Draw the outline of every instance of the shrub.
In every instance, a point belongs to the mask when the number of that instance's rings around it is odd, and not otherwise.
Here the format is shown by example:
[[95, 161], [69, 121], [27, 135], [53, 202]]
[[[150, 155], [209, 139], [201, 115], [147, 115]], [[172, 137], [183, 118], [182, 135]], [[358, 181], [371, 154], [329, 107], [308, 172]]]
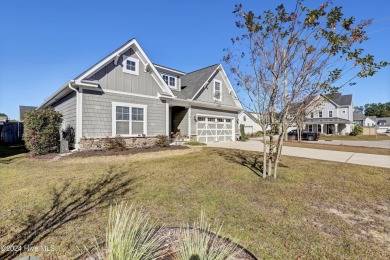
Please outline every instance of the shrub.
[[155, 225], [150, 223], [150, 219], [148, 215], [142, 214], [142, 212], [136, 210], [133, 206], [129, 206], [125, 203], [122, 203], [115, 206], [110, 206], [109, 218], [106, 237], [106, 250], [102, 250], [98, 245], [96, 249], [97, 252], [94, 259], [109, 260], [126, 259], [138, 260], [149, 259], [161, 259], [165, 253], [162, 247], [165, 238], [162, 236], [157, 236], [158, 229]]
[[41, 155], [46, 154], [53, 151], [57, 151], [60, 137], [60, 125], [62, 121], [62, 117], [61, 113], [57, 112], [52, 108], [47, 108], [49, 109], [31, 110], [26, 113], [24, 117], [24, 130], [23, 139], [25, 142], [27, 148], [33, 155], [37, 154]]
[[169, 139], [168, 136], [164, 135], [157, 135], [156, 138], [157, 138], [154, 144], [155, 146], [162, 147], [169, 147], [170, 145]]
[[357, 135], [359, 135], [363, 134], [363, 127], [359, 125], [355, 125], [354, 128], [353, 132], [354, 131]]
[[117, 137], [113, 138], [106, 137], [104, 141], [104, 145], [106, 149], [111, 150], [125, 150], [126, 148], [126, 143], [122, 136], [115, 136]]
[[215, 260], [236, 259], [235, 257], [240, 251], [236, 245], [227, 240], [220, 237], [219, 235], [221, 231], [221, 225], [217, 230], [215, 234], [211, 233], [211, 225], [206, 222], [203, 212], [198, 221], [194, 223], [194, 229], [183, 228], [179, 231], [178, 242], [178, 250], [177, 248], [178, 259], [211, 259]]
[[242, 124], [240, 124], [240, 132], [241, 140], [244, 140], [245, 141], [249, 139], [245, 132], [245, 126]]
[[195, 146], [205, 146], [206, 144], [201, 142], [195, 141], [191, 141], [183, 143], [186, 145]]
[[75, 141], [75, 130], [72, 126], [68, 125], [64, 131], [62, 133], [62, 138], [66, 140], [70, 143], [74, 143]]
[[280, 129], [280, 125], [279, 123], [275, 123], [274, 125], [273, 123], [271, 130], [270, 129], [270, 134], [279, 134]]

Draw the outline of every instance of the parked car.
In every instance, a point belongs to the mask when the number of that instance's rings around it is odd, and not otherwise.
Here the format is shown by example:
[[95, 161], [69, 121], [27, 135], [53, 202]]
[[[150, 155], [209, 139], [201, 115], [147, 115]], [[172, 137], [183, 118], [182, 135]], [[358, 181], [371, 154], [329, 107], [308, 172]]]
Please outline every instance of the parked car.
[[[301, 139], [304, 140], [312, 141], [316, 141], [320, 139], [320, 133], [316, 132], [302, 131], [301, 134]], [[297, 132], [299, 131], [295, 130], [293, 130], [288, 132], [288, 137], [291, 141], [292, 138], [297, 139], [298, 134]]]
[[385, 133], [390, 133], [390, 129], [387, 129]]

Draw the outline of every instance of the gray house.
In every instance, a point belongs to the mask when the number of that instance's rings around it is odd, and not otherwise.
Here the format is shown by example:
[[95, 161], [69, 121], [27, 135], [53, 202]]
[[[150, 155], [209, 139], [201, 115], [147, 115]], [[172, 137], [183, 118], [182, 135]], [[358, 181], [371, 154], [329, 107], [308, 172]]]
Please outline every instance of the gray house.
[[353, 129], [354, 124], [353, 111], [353, 98], [351, 94], [347, 95], [342, 95], [341, 93], [337, 93], [331, 96], [321, 95], [317, 96], [314, 102], [317, 104], [314, 108], [309, 108], [308, 112], [304, 120], [305, 129], [309, 131], [315, 131], [326, 134], [349, 134]]
[[134, 140], [138, 138], [152, 138], [160, 134], [168, 135], [179, 132], [188, 139], [204, 142], [209, 142], [235, 140], [238, 133], [237, 118], [242, 107], [232, 86], [222, 66], [217, 64], [195, 71], [188, 73], [152, 63], [136, 40], [132, 39], [72, 80], [67, 82], [47, 99], [43, 103], [39, 108], [52, 107], [63, 114], [63, 127], [72, 126], [75, 130], [75, 143], [76, 149], [88, 139], [96, 140], [100, 138], [120, 136]]

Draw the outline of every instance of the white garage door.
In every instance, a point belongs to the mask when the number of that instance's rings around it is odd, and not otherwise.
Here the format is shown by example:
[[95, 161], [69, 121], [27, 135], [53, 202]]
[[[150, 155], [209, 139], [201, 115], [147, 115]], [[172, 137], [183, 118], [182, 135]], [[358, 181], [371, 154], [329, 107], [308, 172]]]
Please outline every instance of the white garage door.
[[197, 116], [196, 130], [197, 132], [197, 140], [200, 142], [211, 142], [226, 141], [230, 141], [234, 140], [234, 133], [233, 124], [234, 118], [227, 118], [207, 116]]
[[249, 126], [245, 125], [244, 128], [244, 132], [247, 134], [252, 134], [253, 132], [253, 126]]

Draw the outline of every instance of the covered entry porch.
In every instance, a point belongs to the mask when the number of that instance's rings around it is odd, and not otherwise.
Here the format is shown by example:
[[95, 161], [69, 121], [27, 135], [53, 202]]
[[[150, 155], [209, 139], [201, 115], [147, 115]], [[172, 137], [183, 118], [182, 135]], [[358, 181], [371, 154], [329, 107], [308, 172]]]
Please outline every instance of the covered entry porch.
[[351, 130], [350, 127], [350, 122], [344, 119], [336, 118], [338, 119], [324, 119], [306, 120], [304, 123], [304, 129], [307, 131], [313, 131], [318, 132], [322, 134], [330, 134], [328, 135], [338, 134], [342, 135], [349, 134]]

